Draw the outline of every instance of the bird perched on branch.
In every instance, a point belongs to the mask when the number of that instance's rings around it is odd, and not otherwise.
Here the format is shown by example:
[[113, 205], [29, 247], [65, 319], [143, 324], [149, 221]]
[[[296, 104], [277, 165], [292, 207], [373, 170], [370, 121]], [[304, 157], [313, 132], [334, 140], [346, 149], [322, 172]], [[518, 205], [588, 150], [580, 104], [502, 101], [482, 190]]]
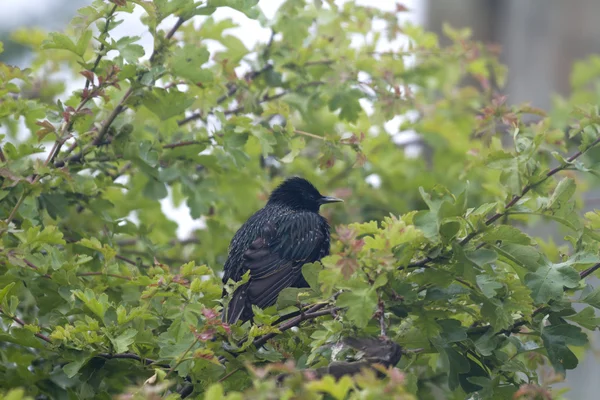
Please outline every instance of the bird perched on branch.
[[[224, 267], [223, 283], [225, 284], [231, 279], [236, 282], [240, 280], [246, 272], [250, 271], [249, 281], [236, 289], [232, 296], [227, 309], [223, 311], [223, 321], [232, 324], [239, 320], [245, 321], [252, 318], [252, 304], [264, 309], [274, 304], [279, 293], [286, 287], [309, 287], [301, 272], [303, 264], [317, 261], [329, 254], [330, 246], [330, 237], [329, 226], [325, 218], [318, 214], [321, 205], [343, 200], [334, 197], [324, 196], [309, 182], [303, 178], [293, 177], [285, 181], [272, 192], [265, 207], [255, 213], [235, 234], [230, 244], [228, 258]], [[224, 288], [223, 297], [228, 293]]]

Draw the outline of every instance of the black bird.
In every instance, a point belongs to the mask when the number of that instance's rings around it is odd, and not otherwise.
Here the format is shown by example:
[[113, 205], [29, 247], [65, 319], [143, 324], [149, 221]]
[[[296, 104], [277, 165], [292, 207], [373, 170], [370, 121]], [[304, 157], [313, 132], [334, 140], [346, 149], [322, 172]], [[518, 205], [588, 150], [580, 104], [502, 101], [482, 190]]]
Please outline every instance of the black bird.
[[[233, 325], [238, 319], [245, 321], [252, 318], [252, 304], [264, 309], [274, 304], [280, 291], [288, 287], [309, 287], [301, 272], [303, 264], [317, 261], [329, 254], [330, 246], [330, 235], [328, 222], [318, 212], [321, 205], [328, 203], [343, 201], [340, 199], [321, 195], [311, 183], [302, 178], [293, 177], [286, 180], [272, 192], [266, 206], [249, 218], [235, 234], [230, 244], [228, 258], [224, 266], [223, 283], [227, 283], [229, 279], [238, 282], [249, 269], [250, 273], [249, 281], [234, 292], [227, 309], [223, 311], [223, 321]], [[228, 293], [224, 289], [223, 298]]]

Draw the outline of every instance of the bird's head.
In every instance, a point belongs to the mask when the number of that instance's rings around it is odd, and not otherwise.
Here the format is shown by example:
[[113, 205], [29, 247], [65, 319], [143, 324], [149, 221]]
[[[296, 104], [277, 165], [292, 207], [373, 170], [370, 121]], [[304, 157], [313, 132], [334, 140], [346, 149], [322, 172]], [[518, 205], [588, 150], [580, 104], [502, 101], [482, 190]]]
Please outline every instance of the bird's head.
[[269, 200], [269, 204], [282, 204], [295, 209], [318, 212], [320, 206], [324, 204], [336, 202], [342, 202], [343, 200], [338, 198], [321, 195], [317, 189], [308, 181], [299, 177], [293, 177], [286, 180], [275, 189], [271, 194]]

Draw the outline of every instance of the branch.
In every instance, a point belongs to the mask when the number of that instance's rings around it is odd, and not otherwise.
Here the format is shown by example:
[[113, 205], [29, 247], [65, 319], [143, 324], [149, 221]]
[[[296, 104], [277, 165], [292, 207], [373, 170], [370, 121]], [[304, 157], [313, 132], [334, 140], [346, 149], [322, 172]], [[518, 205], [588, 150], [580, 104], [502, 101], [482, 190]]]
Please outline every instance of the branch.
[[[106, 18], [106, 22], [104, 27], [100, 36], [106, 35], [108, 32], [108, 30], [111, 19], [114, 15], [118, 6], [116, 3], [109, 12]], [[101, 60], [104, 55], [103, 52], [105, 47], [103, 42], [102, 44], [101, 42], [95, 62], [91, 69], [94, 74]], [[85, 89], [88, 89], [90, 84], [90, 80], [86, 78]]]
[[75, 275], [80, 277], [91, 276], [102, 276], [118, 278], [127, 280], [131, 281], [133, 278], [127, 276], [109, 273], [99, 272], [85, 272], [83, 273], [78, 273]]
[[[169, 241], [169, 245], [172, 246], [179, 245], [198, 244], [200, 243], [199, 239], [195, 238], [187, 238], [189, 239], [179, 240], [174, 239]], [[139, 242], [139, 238], [134, 238], [132, 239], [126, 239], [120, 240], [116, 242], [117, 245], [122, 247], [135, 245]]]
[[580, 273], [580, 279], [583, 279], [587, 277], [593, 273], [600, 268], [600, 263], [599, 263], [581, 272]]
[[[110, 127], [114, 121], [126, 108], [125, 104], [128, 99], [133, 93], [133, 88], [130, 87], [106, 120], [103, 124], [98, 134], [94, 140], [83, 148], [80, 153], [64, 158], [61, 160], [54, 163], [55, 167], [59, 168], [70, 162], [77, 161], [81, 161], [85, 155], [91, 151], [95, 147], [101, 144]], [[67, 154], [68, 154], [70, 150], [76, 148], [72, 146], [68, 149]]]
[[164, 369], [169, 369], [171, 365], [165, 364], [160, 364], [155, 360], [147, 358], [142, 358], [136, 354], [130, 353], [113, 354], [107, 353], [100, 353], [96, 356], [108, 359], [129, 359], [133, 360], [138, 361], [146, 365], [155, 365], [160, 367]]
[[[261, 104], [278, 99], [286, 95], [302, 89], [308, 87], [324, 85], [324, 82], [318, 81], [313, 82], [309, 82], [304, 84], [298, 85], [295, 90], [287, 90], [277, 94], [269, 96], [270, 95], [266, 95], [256, 104]], [[184, 125], [192, 121], [199, 119], [203, 117], [203, 112], [196, 112], [182, 120], [178, 121], [178, 126]], [[243, 112], [246, 108], [245, 106], [241, 106], [236, 108], [228, 110], [223, 111], [223, 115], [230, 115], [237, 114]], [[237, 87], [234, 86], [234, 88], [229, 90], [228, 95], [222, 96], [217, 102], [217, 104], [220, 104], [228, 98], [232, 96], [237, 91]], [[211, 108], [207, 114], [213, 114], [216, 107]]]
[[[186, 20], [180, 17], [176, 22], [174, 26], [171, 29], [166, 35], [165, 37], [165, 41], [169, 41], [174, 35], [179, 28]], [[163, 46], [161, 45], [158, 49], [154, 49], [152, 54], [151, 55], [149, 60], [151, 64], [155, 59], [156, 55], [160, 52], [158, 50]]]
[[328, 303], [319, 303], [312, 307], [306, 312], [288, 321], [281, 324], [277, 328], [279, 332], [272, 332], [255, 339], [252, 344], [257, 348], [258, 348], [265, 344], [269, 340], [277, 335], [297, 326], [302, 322], [314, 319], [321, 316], [332, 314], [341, 309], [340, 307], [332, 307], [322, 310]]
[[[546, 176], [538, 182], [532, 183], [524, 187], [520, 195], [515, 195], [505, 207], [503, 212], [498, 212], [490, 217], [485, 221], [485, 225], [488, 226], [495, 222], [507, 214], [510, 208], [511, 208], [519, 201], [531, 190], [559, 172], [568, 168], [570, 163], [600, 143], [600, 136], [584, 149], [577, 152], [570, 156], [565, 164], [556, 167], [547, 172]], [[434, 259], [427, 257], [407, 265], [408, 268], [415, 268], [422, 267], [429, 262], [434, 261]], [[469, 234], [458, 243], [463, 246], [481, 232], [479, 231], [474, 231]]]
[[184, 141], [173, 143], [168, 144], [161, 146], [165, 149], [170, 149], [187, 146], [191, 145], [202, 144], [206, 144], [206, 143], [210, 144], [210, 140], [200, 141], [196, 140], [193, 140], [189, 141]]
[[[6, 312], [0, 307], [0, 314], [4, 315], [11, 319], [18, 324], [23, 327], [27, 324], [22, 320], [16, 316], [10, 314]], [[35, 336], [46, 342], [51, 344], [52, 343], [51, 339], [47, 336], [43, 334], [39, 333], [34, 333]], [[39, 331], [40, 330], [42, 328], [38, 327]]]

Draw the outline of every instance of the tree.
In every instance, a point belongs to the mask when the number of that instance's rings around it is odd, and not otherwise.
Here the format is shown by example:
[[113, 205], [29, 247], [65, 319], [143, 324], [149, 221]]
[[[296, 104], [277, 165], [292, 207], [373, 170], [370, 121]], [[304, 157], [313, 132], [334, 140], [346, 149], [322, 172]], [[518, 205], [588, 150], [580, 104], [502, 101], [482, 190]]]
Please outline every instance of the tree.
[[[574, 94], [547, 111], [507, 103], [498, 93], [506, 75], [494, 48], [471, 41], [467, 30], [444, 29], [453, 44], [440, 48], [436, 36], [412, 25], [398, 25], [398, 14], [356, 5], [287, 0], [271, 21], [263, 17], [254, 0], [95, 1], [82, 9], [64, 33], [17, 35], [13, 38], [36, 53], [29, 70], [0, 64], [0, 122], [6, 132], [0, 139], [0, 339], [0, 390], [8, 398], [176, 398], [190, 396], [209, 398], [377, 398], [530, 398], [559, 395], [550, 386], [578, 364], [589, 332], [599, 327], [600, 292], [586, 281], [599, 267], [600, 213], [581, 213], [581, 194], [596, 183], [600, 117], [594, 84], [600, 75], [597, 58], [577, 65], [573, 73]], [[303, 175], [324, 193], [346, 198], [345, 206], [323, 210], [334, 226], [332, 255], [302, 270], [311, 288], [284, 290], [273, 308], [255, 311], [254, 324], [227, 326], [220, 321], [221, 271], [230, 238], [243, 221], [263, 204], [270, 190], [288, 175]], [[344, 343], [377, 339], [402, 347], [402, 357], [386, 367], [383, 356], [357, 374], [328, 375], [334, 362], [367, 353]], [[219, 7], [230, 7], [272, 29], [271, 39], [250, 50], [226, 31], [236, 26], [229, 20], [215, 21], [211, 16]], [[189, 207], [192, 217], [205, 219], [207, 226], [185, 239], [176, 238], [177, 223], [166, 218], [159, 201], [168, 197]], [[153, 53], [145, 54], [136, 36], [117, 38], [110, 35], [122, 15], [142, 7], [144, 24], [154, 39]], [[389, 119], [406, 115], [399, 129], [417, 131], [421, 157], [409, 156], [384, 128]], [[411, 46], [399, 51], [378, 53], [379, 36], [371, 28], [382, 20], [388, 40], [407, 36]], [[549, 221], [563, 233], [564, 240], [527, 234], [539, 221]], [[65, 84], [53, 75], [67, 67], [72, 79], [83, 76], [82, 86], [63, 97]], [[220, 42], [222, 48], [209, 54], [207, 40]], [[242, 64], [251, 70], [240, 76]], [[585, 305], [577, 313], [572, 303]]]

